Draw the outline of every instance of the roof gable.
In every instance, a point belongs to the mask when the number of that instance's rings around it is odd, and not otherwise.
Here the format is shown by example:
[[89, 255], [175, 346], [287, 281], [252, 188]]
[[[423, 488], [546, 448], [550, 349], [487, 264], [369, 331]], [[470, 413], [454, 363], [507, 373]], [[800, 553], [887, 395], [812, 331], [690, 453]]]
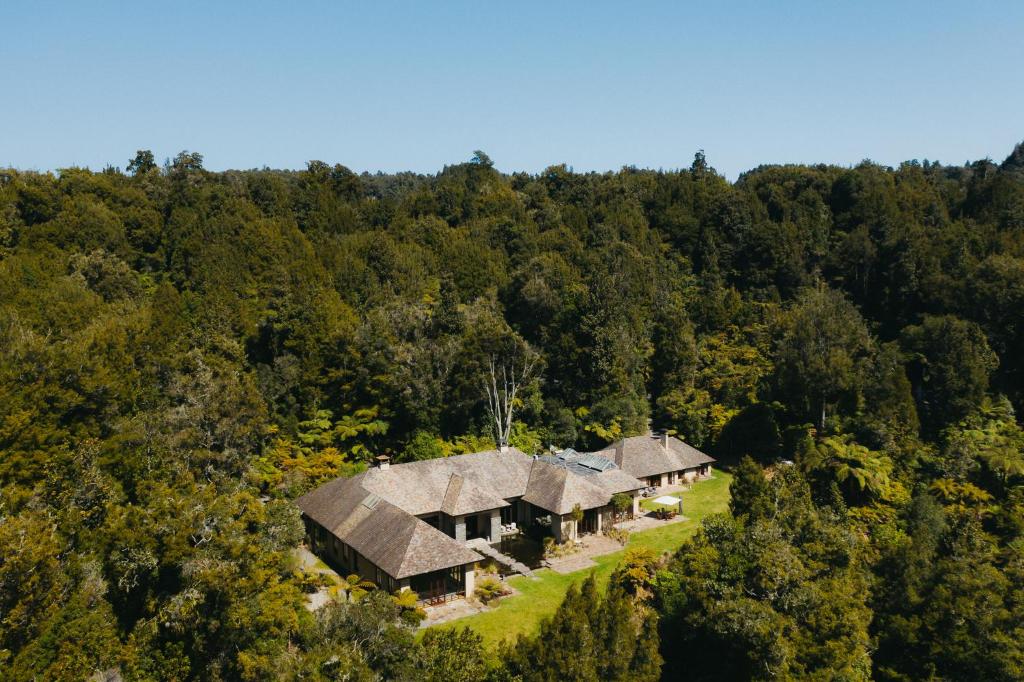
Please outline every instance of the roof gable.
[[395, 579], [479, 561], [483, 557], [442, 532], [364, 488], [365, 473], [349, 479], [336, 479], [299, 498], [296, 503], [306, 515]]
[[669, 472], [695, 468], [716, 461], [712, 458], [675, 437], [667, 437], [667, 447], [662, 444], [662, 436], [647, 435], [626, 438], [596, 453], [612, 460], [624, 471], [633, 476], [639, 478], [658, 475]]
[[[520, 497], [525, 490], [532, 459], [514, 448], [507, 452], [492, 451], [393, 465], [384, 470], [377, 468], [367, 471], [364, 486], [381, 497], [415, 515], [431, 514], [440, 511], [462, 515], [507, 506], [505, 498]], [[452, 475], [458, 475], [462, 480], [452, 488]]]
[[508, 502], [485, 488], [457, 473], [452, 473], [442, 502], [439, 510], [451, 516], [457, 516], [508, 506]]
[[606, 505], [610, 501], [611, 491], [586, 477], [574, 474], [567, 469], [543, 460], [535, 460], [533, 464], [526, 492], [522, 499], [555, 514], [567, 514], [578, 504], [583, 509], [589, 509]]

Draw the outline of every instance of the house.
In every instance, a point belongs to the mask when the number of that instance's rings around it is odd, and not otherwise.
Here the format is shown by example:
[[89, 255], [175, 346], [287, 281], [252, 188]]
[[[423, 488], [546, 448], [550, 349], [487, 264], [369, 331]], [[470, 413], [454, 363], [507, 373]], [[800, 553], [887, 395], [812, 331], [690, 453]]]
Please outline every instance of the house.
[[677, 438], [666, 434], [653, 434], [622, 439], [595, 454], [611, 460], [625, 473], [644, 482], [648, 485], [656, 487], [692, 482], [709, 476], [714, 459]]
[[[559, 543], [576, 537], [579, 533], [598, 532], [612, 520], [611, 496], [623, 492], [633, 497], [633, 514], [637, 513], [639, 492], [645, 485], [607, 458], [566, 451], [557, 455], [531, 457], [513, 448], [393, 465], [384, 457], [377, 466], [353, 477], [335, 479], [296, 500], [303, 515], [309, 546], [316, 554], [347, 571], [356, 572], [389, 591], [411, 589], [428, 601], [473, 593], [476, 563], [484, 558], [466, 544], [474, 541], [499, 542], [504, 528], [526, 528], [535, 523], [550, 524], [551, 533]], [[584, 514], [581, 522], [572, 517], [577, 504]]]

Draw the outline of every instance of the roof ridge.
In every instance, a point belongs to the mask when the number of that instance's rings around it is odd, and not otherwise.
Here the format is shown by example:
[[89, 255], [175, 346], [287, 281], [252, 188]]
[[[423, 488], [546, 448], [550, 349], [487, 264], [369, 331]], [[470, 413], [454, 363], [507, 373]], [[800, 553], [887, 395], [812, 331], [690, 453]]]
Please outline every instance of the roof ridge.
[[557, 502], [557, 508], [561, 510], [563, 500], [565, 496], [568, 483], [568, 470], [560, 467], [555, 467], [555, 476], [560, 476], [560, 484], [558, 497], [556, 498]]
[[449, 482], [440, 505], [440, 509], [449, 513], [455, 509], [465, 481], [465, 477], [456, 472], [452, 472], [449, 477]]

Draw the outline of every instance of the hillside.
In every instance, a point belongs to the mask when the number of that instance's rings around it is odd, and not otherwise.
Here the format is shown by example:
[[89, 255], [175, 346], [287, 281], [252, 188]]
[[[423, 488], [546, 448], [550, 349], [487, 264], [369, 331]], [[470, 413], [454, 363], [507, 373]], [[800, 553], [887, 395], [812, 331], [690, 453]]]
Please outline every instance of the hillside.
[[[442, 679], [451, 666], [416, 642], [400, 607], [379, 593], [316, 618], [303, 607], [305, 584], [291, 554], [304, 532], [292, 499], [325, 480], [359, 471], [380, 453], [404, 462], [494, 447], [483, 382], [491, 360], [510, 363], [536, 352], [536, 370], [519, 396], [510, 442], [528, 453], [556, 446], [592, 450], [652, 427], [672, 431], [734, 467], [732, 515], [712, 515], [663, 572], [644, 609], [658, 614], [666, 680], [685, 668], [692, 679], [807, 678], [842, 669], [847, 679], [1020, 679], [1024, 672], [1024, 340], [1024, 176], [1020, 145], [1001, 165], [988, 159], [959, 166], [913, 161], [897, 167], [760, 166], [730, 184], [698, 153], [688, 169], [580, 174], [556, 165], [538, 175], [498, 173], [485, 153], [432, 174], [365, 175], [315, 160], [303, 171], [206, 171], [200, 154], [184, 152], [161, 168], [142, 150], [122, 170], [0, 171], [0, 664], [9, 679], [81, 679], [83, 671], [117, 671], [126, 679], [335, 679]], [[478, 641], [451, 632], [443, 647], [477, 663]], [[796, 463], [766, 480], [760, 469], [782, 459]]]

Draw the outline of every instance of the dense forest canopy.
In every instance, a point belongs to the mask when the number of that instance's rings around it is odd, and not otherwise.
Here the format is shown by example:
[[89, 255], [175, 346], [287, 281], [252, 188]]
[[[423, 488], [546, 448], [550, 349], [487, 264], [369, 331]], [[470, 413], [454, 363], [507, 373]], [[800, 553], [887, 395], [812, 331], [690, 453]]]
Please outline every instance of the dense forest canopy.
[[[537, 353], [537, 368], [518, 396], [509, 440], [528, 453], [555, 446], [591, 449], [651, 427], [670, 431], [737, 467], [731, 516], [713, 518], [659, 573], [647, 595], [568, 595], [614, 614], [636, 601], [635, 633], [662, 640], [662, 653], [637, 650], [634, 668], [613, 672], [579, 660], [578, 679], [655, 679], [663, 657], [665, 678], [1020, 679], [1024, 674], [1024, 269], [1024, 145], [999, 164], [986, 159], [961, 166], [912, 161], [898, 167], [761, 166], [728, 183], [699, 152], [687, 170], [580, 173], [555, 165], [538, 174], [500, 174], [483, 151], [434, 175], [370, 175], [314, 160], [303, 171], [206, 171], [200, 154], [185, 151], [161, 167], [143, 150], [122, 170], [0, 171], [0, 663], [11, 679], [78, 679], [89, 672], [118, 670], [126, 679], [445, 679], [456, 668], [472, 679], [550, 679], [529, 664], [567, 665], [539, 639], [485, 661], [471, 633], [431, 635], [432, 648], [416, 644], [398, 604], [375, 596], [310, 615], [291, 553], [303, 533], [290, 499], [329, 478], [358, 471], [379, 453], [407, 461], [491, 448], [494, 441], [483, 382], [490, 364]], [[631, 637], [600, 623], [569, 624], [570, 609], [545, 626], [553, 639]]]

